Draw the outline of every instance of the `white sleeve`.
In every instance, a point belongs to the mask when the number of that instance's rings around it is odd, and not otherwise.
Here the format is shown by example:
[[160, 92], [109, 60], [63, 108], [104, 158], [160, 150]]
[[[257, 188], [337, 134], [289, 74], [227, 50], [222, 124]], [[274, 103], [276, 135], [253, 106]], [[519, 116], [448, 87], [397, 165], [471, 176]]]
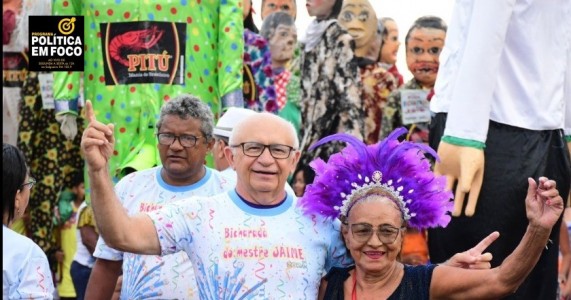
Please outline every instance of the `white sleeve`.
[[516, 0], [472, 0], [468, 5], [469, 15], [465, 15], [466, 20], [465, 27], [460, 29], [464, 36], [462, 45], [450, 51], [455, 51], [456, 63], [442, 67], [455, 68], [453, 85], [449, 87], [449, 93], [443, 96], [449, 97], [450, 106], [448, 113], [446, 128], [444, 134], [460, 138], [474, 140], [485, 143], [488, 127], [492, 102], [500, 60], [505, 41], [506, 35]]
[[123, 259], [123, 252], [114, 249], [108, 246], [107, 246], [105, 242], [101, 236], [99, 236], [96, 247], [93, 254], [94, 257], [113, 261], [122, 261]]

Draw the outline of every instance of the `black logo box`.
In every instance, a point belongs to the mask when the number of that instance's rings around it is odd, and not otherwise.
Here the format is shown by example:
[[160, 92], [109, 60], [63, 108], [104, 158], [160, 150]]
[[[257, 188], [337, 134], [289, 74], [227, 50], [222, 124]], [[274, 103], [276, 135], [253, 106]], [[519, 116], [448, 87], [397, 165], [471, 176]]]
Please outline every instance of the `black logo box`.
[[[34, 71], [84, 71], [84, 16], [29, 16], [29, 45], [28, 49], [29, 63], [29, 70]], [[71, 25], [73, 25], [73, 30], [71, 31]], [[69, 34], [63, 34], [63, 33], [70, 32]]]

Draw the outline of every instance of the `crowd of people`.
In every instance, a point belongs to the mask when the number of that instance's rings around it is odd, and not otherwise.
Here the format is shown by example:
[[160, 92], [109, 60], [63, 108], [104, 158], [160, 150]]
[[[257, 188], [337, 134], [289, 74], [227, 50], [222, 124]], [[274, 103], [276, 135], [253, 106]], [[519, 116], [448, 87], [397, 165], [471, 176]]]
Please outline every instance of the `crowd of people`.
[[[87, 100], [78, 120], [86, 124], [70, 125], [77, 117], [55, 111], [62, 143], [51, 137], [49, 142], [77, 150], [85, 169], [76, 168], [76, 156], [62, 154], [63, 176], [49, 177], [49, 160], [57, 161], [58, 153], [34, 157], [42, 144], [22, 130], [16, 146], [3, 143], [3, 262], [3, 298], [12, 299], [364, 299], [571, 299], [571, 258], [569, 198], [571, 190], [571, 30], [571, 2], [561, 0], [550, 6], [537, 0], [457, 1], [450, 23], [430, 14], [416, 19], [406, 31], [401, 49], [398, 26], [393, 18], [380, 18], [369, 0], [306, 0], [306, 8], [313, 21], [305, 28], [296, 28], [296, 0], [262, 0], [260, 30], [253, 21], [252, 0], [224, 2], [215, 12], [234, 16], [223, 28], [228, 41], [207, 48], [227, 47], [243, 54], [240, 64], [223, 60], [238, 56], [221, 50], [216, 69], [181, 74], [193, 83], [192, 90], [162, 90], [157, 109], [154, 99], [131, 119], [126, 108], [134, 103], [111, 105], [113, 113], [106, 113], [99, 93]], [[31, 74], [23, 86], [24, 111], [31, 116], [41, 100], [38, 74]], [[65, 181], [53, 205], [43, 203], [39, 212], [29, 213], [42, 189], [53, 195], [54, 181]], [[40, 215], [51, 225], [33, 231], [19, 230], [18, 222]], [[411, 79], [405, 82], [396, 65], [397, 53], [404, 50]], [[191, 62], [197, 60], [203, 46], [193, 43]], [[226, 83], [197, 89], [198, 84], [217, 80]], [[114, 122], [116, 109], [123, 120], [127, 125]], [[198, 19], [188, 17], [185, 21], [195, 27]], [[217, 25], [213, 23], [207, 35], [210, 40]], [[114, 98], [120, 97], [113, 88], [106, 88]], [[55, 81], [74, 79], [58, 74]], [[303, 40], [296, 37], [300, 29], [305, 32]], [[141, 84], [128, 83], [132, 91]], [[222, 95], [215, 101], [210, 93]]]

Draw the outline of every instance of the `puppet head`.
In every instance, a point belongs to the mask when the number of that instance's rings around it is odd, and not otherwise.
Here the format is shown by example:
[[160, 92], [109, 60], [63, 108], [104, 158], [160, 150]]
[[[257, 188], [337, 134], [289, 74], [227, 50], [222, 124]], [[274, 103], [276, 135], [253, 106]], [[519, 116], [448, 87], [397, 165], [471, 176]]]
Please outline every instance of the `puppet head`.
[[12, 34], [16, 27], [16, 18], [20, 13], [22, 5], [22, 0], [9, 0], [3, 2], [3, 45], [9, 44]]
[[395, 21], [391, 18], [381, 18], [379, 22], [380, 26], [383, 28], [382, 33], [382, 45], [379, 60], [381, 62], [389, 65], [393, 65], [396, 63], [398, 50], [400, 45], [399, 39], [399, 34], [398, 27]]
[[308, 11], [309, 16], [315, 17], [318, 20], [322, 20], [333, 19], [337, 18], [341, 10], [342, 5], [344, 0], [306, 0], [306, 7]]
[[261, 17], [263, 21], [267, 17], [272, 13], [279, 11], [285, 12], [291, 16], [295, 21], [297, 12], [296, 0], [262, 0], [261, 7]]
[[405, 39], [407, 67], [417, 81], [421, 84], [421, 86], [428, 89], [433, 87], [435, 82], [439, 67], [439, 57], [444, 45], [447, 27], [442, 18], [431, 16], [427, 16], [417, 19], [409, 30]]
[[272, 67], [284, 67], [292, 59], [297, 39], [297, 33], [294, 20], [290, 15], [284, 12], [278, 11], [267, 16], [262, 25], [261, 31], [260, 33], [269, 43], [272, 60]]
[[365, 56], [369, 50], [371, 44], [376, 37], [377, 27], [377, 17], [373, 8], [368, 0], [344, 0], [341, 11], [338, 18], [341, 25], [345, 27], [353, 38], [356, 44], [355, 55], [361, 57]]

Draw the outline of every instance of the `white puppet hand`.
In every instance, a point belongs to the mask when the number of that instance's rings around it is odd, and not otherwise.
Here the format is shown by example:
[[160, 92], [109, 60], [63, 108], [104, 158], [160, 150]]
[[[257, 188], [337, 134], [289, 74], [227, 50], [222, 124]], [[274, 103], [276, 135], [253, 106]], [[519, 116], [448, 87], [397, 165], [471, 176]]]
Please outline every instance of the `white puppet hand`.
[[471, 147], [453, 145], [443, 141], [441, 141], [437, 151], [440, 161], [436, 162], [434, 171], [436, 175], [442, 175], [446, 177], [447, 181], [447, 188], [451, 190], [456, 182], [458, 181], [455, 194], [453, 216], [457, 216], [461, 215], [466, 193], [469, 193], [468, 202], [465, 211], [466, 216], [474, 216], [477, 201], [483, 180], [484, 170], [484, 150]]
[[58, 114], [60, 115], [56, 115], [56, 119], [60, 124], [60, 129], [62, 134], [69, 140], [74, 140], [75, 136], [76, 136], [78, 131], [77, 127], [76, 116], [73, 114]]

